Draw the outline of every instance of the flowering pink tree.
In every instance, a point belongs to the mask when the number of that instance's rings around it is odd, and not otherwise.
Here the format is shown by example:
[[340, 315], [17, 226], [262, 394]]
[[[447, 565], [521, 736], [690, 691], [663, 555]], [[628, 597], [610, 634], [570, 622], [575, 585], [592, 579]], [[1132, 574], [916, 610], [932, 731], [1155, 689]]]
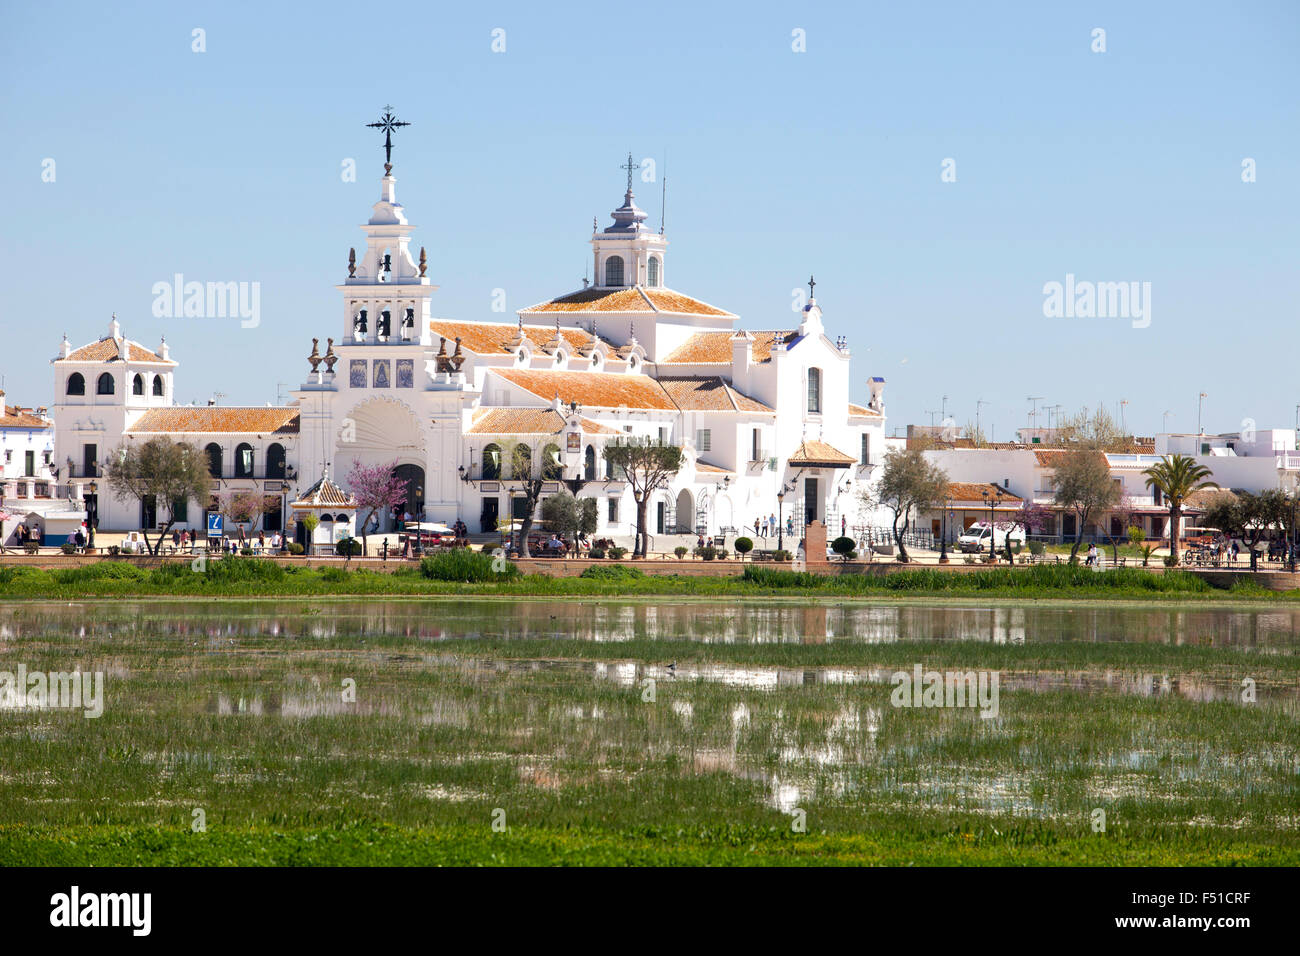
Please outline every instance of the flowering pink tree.
[[[1053, 513], [1035, 502], [1030, 498], [1025, 498], [1022, 503], [1021, 507], [1011, 514], [1006, 523], [1012, 531], [1018, 528], [1024, 530], [1026, 537], [1026, 546], [1031, 535], [1038, 533], [1053, 520]], [[1006, 543], [1008, 555], [1008, 560], [1012, 560], [1010, 548], [1010, 535]]]
[[385, 465], [365, 465], [354, 458], [351, 471], [345, 477], [345, 482], [357, 500], [357, 514], [366, 513], [359, 527], [364, 540], [372, 517], [381, 510], [387, 510], [405, 501], [407, 496], [407, 484], [394, 473], [398, 462]]

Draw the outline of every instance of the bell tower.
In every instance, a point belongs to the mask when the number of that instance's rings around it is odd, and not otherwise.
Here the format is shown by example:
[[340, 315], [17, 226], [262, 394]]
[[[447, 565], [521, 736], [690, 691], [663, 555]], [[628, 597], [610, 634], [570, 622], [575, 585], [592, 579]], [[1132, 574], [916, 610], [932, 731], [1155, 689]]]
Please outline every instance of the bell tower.
[[355, 248], [349, 251], [348, 276], [344, 284], [337, 286], [344, 298], [344, 328], [340, 342], [354, 344], [409, 343], [430, 344], [429, 327], [431, 295], [437, 288], [426, 275], [427, 262], [424, 250], [420, 250], [418, 263], [411, 253], [410, 242], [414, 226], [408, 222], [403, 207], [396, 199], [391, 152], [393, 130], [410, 124], [397, 121], [389, 106], [379, 121], [368, 125], [384, 131], [386, 156], [379, 200], [373, 205], [370, 220], [361, 227], [366, 235], [366, 246], [358, 261]]
[[602, 231], [593, 231], [592, 242], [595, 287], [611, 291], [640, 285], [646, 288], [660, 288], [664, 286], [664, 262], [667, 240], [644, 224], [648, 214], [636, 205], [632, 187], [632, 174], [639, 167], [629, 154], [627, 162], [622, 168], [627, 169], [627, 188], [622, 205], [611, 213], [613, 224]]

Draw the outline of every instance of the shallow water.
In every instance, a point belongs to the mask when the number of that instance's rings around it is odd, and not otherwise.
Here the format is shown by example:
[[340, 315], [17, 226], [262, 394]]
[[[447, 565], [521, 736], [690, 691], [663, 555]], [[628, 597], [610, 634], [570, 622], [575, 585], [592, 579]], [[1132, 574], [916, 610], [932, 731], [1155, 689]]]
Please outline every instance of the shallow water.
[[[104, 670], [108, 679], [103, 724], [0, 698], [0, 809], [16, 820], [51, 812], [49, 800], [24, 782], [64, 783], [69, 815], [105, 799], [82, 772], [84, 761], [111, 761], [112, 798], [128, 806], [169, 807], [198, 779], [247, 791], [249, 806], [356, 800], [410, 814], [412, 795], [436, 804], [505, 803], [503, 793], [549, 793], [614, 777], [647, 787], [647, 808], [672, 775], [723, 775], [752, 787], [757, 803], [785, 813], [809, 804], [951, 809], [1070, 818], [1108, 799], [1180, 804], [1188, 824], [1219, 820], [1238, 792], [1250, 792], [1277, 826], [1296, 829], [1300, 689], [1293, 680], [1261, 680], [1248, 711], [1236, 672], [1138, 668], [1098, 663], [1074, 667], [1009, 666], [998, 672], [1004, 701], [990, 720], [973, 710], [908, 710], [890, 706], [890, 678], [903, 667], [872, 664], [873, 647], [901, 643], [922, 653], [960, 642], [1026, 647], [1067, 643], [1188, 645], [1258, 656], [1261, 665], [1293, 658], [1300, 649], [1300, 610], [1268, 608], [817, 603], [488, 600], [98, 601], [0, 607], [0, 668]], [[594, 644], [691, 641], [702, 652], [675, 664]], [[848, 644], [856, 664], [789, 666], [800, 645]], [[592, 642], [592, 652], [548, 658], [529, 651], [529, 643], [555, 638]], [[752, 645], [744, 663], [726, 660], [721, 645]], [[360, 690], [354, 701], [340, 695], [340, 681], [354, 678]], [[272, 779], [283, 781], [283, 796], [257, 791]], [[481, 776], [464, 777], [466, 764], [483, 764]]]

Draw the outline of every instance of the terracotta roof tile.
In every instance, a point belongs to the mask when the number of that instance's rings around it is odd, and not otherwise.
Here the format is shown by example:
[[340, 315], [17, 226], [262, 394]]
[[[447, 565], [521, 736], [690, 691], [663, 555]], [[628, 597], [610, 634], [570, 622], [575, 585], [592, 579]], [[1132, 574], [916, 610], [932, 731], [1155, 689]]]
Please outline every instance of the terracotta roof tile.
[[355, 508], [357, 503], [355, 498], [336, 485], [327, 477], [322, 477], [296, 500], [290, 504], [292, 508]]
[[0, 410], [0, 428], [49, 429], [53, 427], [52, 422], [42, 419], [30, 409], [16, 406], [1, 405]]
[[126, 431], [131, 434], [146, 433], [252, 433], [297, 434], [299, 430], [299, 410], [297, 406], [249, 407], [196, 406], [175, 406], [149, 410]]
[[[56, 359], [56, 361], [121, 361], [117, 340], [110, 337], [106, 337], [97, 341], [73, 350], [66, 359]], [[129, 360], [133, 362], [176, 365], [172, 359], [165, 360], [149, 349], [131, 340], [123, 340], [129, 347]]]
[[954, 501], [966, 501], [983, 502], [983, 492], [988, 491], [991, 496], [1000, 493], [1003, 499], [1009, 501], [1023, 501], [1021, 497], [994, 483], [950, 482], [948, 486], [948, 493]]
[[846, 467], [857, 464], [857, 459], [840, 451], [832, 446], [822, 441], [805, 439], [788, 459], [790, 465], [809, 467]]
[[699, 472], [725, 474], [735, 474], [732, 470], [697, 460], [695, 466], [696, 471]]
[[[733, 360], [732, 345], [733, 332], [727, 331], [696, 332], [658, 364], [724, 364], [730, 366]], [[770, 362], [773, 345], [779, 340], [787, 344], [797, 338], [797, 333], [790, 331], [755, 331], [750, 333], [753, 337], [753, 356], [756, 363]]]
[[[499, 435], [558, 434], [565, 426], [565, 418], [552, 408], [482, 408], [467, 433]], [[622, 433], [583, 417], [581, 421], [583, 433], [597, 435], [616, 435]]]
[[774, 410], [756, 400], [744, 395], [717, 376], [693, 376], [689, 377], [662, 377], [657, 380], [679, 408], [692, 411], [703, 410], [738, 411], [774, 414]]
[[851, 417], [871, 417], [878, 418], [883, 417], [882, 413], [870, 408], [852, 403], [848, 403], [848, 415]]
[[661, 386], [654, 380], [641, 375], [613, 373], [527, 370], [520, 369], [490, 369], [491, 373], [500, 377], [549, 402], [557, 393], [562, 403], [576, 402], [581, 405], [602, 408], [616, 408], [621, 407], [674, 411], [676, 407]]
[[587, 312], [618, 313], [629, 312], [690, 314], [728, 317], [731, 313], [667, 288], [648, 288], [636, 286], [628, 289], [613, 290], [590, 288], [572, 293], [523, 309], [522, 313], [555, 312]]
[[[519, 331], [518, 324], [496, 323], [480, 323], [443, 320], [432, 320], [429, 328], [435, 336], [441, 336], [447, 339], [449, 347], [457, 337], [461, 338], [463, 349], [476, 354], [488, 355], [508, 353], [514, 351], [510, 343]], [[592, 336], [589, 331], [575, 327], [560, 327], [561, 338], [571, 352], [586, 350], [591, 344]], [[555, 326], [524, 325], [524, 335], [536, 350], [548, 352], [545, 347], [555, 336]]]

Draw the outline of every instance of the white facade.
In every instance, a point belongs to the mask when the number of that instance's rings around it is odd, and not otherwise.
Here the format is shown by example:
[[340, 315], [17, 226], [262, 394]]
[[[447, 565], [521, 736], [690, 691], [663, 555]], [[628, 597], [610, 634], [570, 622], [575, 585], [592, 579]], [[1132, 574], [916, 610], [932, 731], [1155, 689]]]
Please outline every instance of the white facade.
[[[609, 441], [641, 435], [683, 447], [685, 467], [648, 506], [649, 533], [753, 534], [754, 521], [781, 511], [801, 531], [805, 519], [825, 520], [831, 532], [878, 523], [872, 509], [861, 507], [857, 493], [877, 480], [886, 445], [882, 378], [870, 381], [863, 405], [851, 404], [848, 347], [825, 337], [820, 306], [812, 298], [794, 323], [771, 331], [738, 330], [738, 316], [667, 288], [666, 238], [647, 229], [629, 188], [609, 227], [591, 236], [595, 284], [520, 311], [513, 323], [467, 322], [434, 317], [427, 259], [410, 253], [414, 230], [395, 194], [396, 179], [387, 167], [365, 233], [364, 253], [350, 253], [347, 278], [337, 286], [342, 298], [342, 324], [313, 340], [309, 369], [290, 406], [264, 409], [174, 406], [175, 366], [164, 343], [155, 353], [125, 339], [115, 319], [107, 338], [75, 350], [65, 341], [55, 364], [56, 457], [83, 484], [115, 444], [165, 433], [219, 449], [221, 465], [213, 493], [273, 486], [285, 504], [326, 474], [345, 488], [353, 462], [394, 465], [409, 487], [407, 510], [436, 521], [464, 520], [473, 533], [490, 531], [514, 509], [517, 483], [501, 453], [519, 442], [529, 446], [534, 476], [548, 478], [547, 495], [572, 482], [580, 496], [600, 499], [598, 535], [626, 535], [635, 531], [635, 504], [624, 482], [607, 474], [602, 450]], [[100, 527], [126, 531], [155, 515], [133, 504], [109, 501], [100, 488]], [[204, 503], [191, 503], [184, 526], [201, 527]], [[113, 378], [113, 391], [99, 394], [103, 375]], [[67, 387], [77, 374], [86, 388]]]

